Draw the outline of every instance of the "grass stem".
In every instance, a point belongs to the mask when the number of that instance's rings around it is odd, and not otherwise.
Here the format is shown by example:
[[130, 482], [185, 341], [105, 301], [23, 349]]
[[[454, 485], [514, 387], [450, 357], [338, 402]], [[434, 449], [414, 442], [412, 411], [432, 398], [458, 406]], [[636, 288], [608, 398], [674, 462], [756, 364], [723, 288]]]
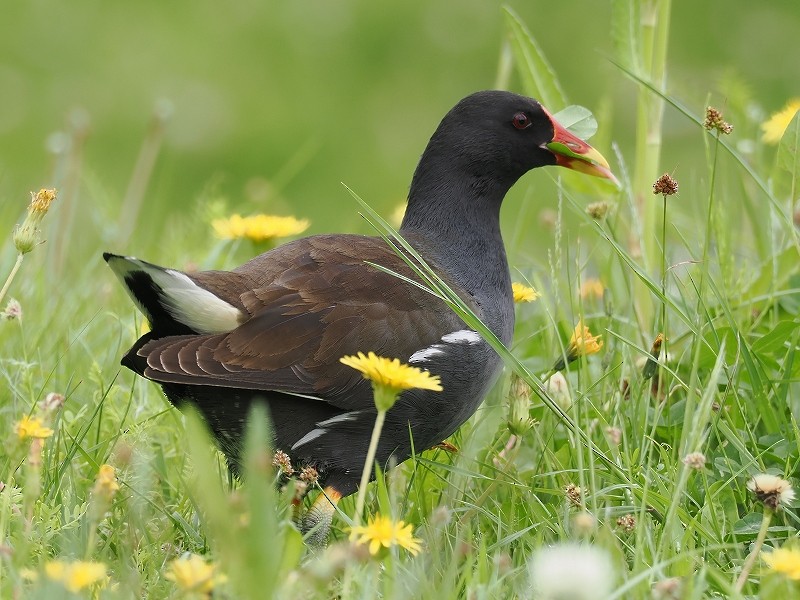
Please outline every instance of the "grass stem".
[[765, 508], [759, 532], [751, 552], [748, 556], [744, 564], [741, 572], [735, 584], [735, 588], [737, 592], [741, 592], [753, 567], [762, 547], [766, 537], [773, 513], [769, 508]]
[[361, 523], [366, 496], [366, 489], [370, 479], [377, 448], [385, 418], [386, 410], [379, 410], [376, 417], [360, 482], [353, 521], [353, 526], [358, 527]]
[[22, 263], [24, 257], [23, 253], [19, 253], [16, 260], [14, 265], [5, 282], [3, 286], [0, 290], [0, 302], [1, 304], [6, 294]]

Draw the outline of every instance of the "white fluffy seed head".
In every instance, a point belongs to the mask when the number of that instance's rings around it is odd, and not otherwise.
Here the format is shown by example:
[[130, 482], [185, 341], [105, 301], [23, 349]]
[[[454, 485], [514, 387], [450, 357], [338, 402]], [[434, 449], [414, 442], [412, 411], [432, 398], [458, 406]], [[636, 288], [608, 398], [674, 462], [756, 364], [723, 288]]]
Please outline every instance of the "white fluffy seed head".
[[531, 584], [530, 597], [539, 600], [600, 600], [605, 598], [611, 593], [614, 583], [614, 569], [610, 558], [605, 551], [592, 546], [569, 543], [541, 549], [534, 554], [529, 565]]
[[795, 497], [795, 493], [790, 482], [777, 476], [770, 474], [763, 473], [753, 476], [747, 483], [747, 488], [756, 495], [757, 499], [762, 502], [768, 507], [775, 510], [792, 502]]

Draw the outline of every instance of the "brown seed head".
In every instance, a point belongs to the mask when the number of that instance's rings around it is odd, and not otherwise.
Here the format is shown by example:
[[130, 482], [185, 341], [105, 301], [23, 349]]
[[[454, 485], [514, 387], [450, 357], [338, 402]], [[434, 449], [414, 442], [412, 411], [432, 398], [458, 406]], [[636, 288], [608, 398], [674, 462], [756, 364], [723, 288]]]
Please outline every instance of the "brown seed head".
[[695, 470], [702, 470], [705, 466], [706, 462], [706, 458], [704, 454], [700, 452], [693, 452], [688, 454], [683, 458], [682, 462], [689, 467]]
[[582, 492], [582, 488], [572, 483], [571, 483], [564, 487], [565, 494], [568, 500], [572, 505], [577, 506], [581, 506]]
[[636, 525], [636, 517], [632, 514], [629, 514], [621, 516], [616, 520], [617, 526], [621, 528], [623, 532], [627, 533], [631, 533], [635, 529]]
[[286, 453], [280, 450], [276, 450], [274, 454], [272, 463], [275, 467], [279, 469], [281, 473], [285, 475], [290, 476], [294, 473], [290, 458]]
[[720, 111], [713, 107], [709, 106], [706, 110], [706, 115], [704, 123], [704, 127], [708, 130], [715, 129], [721, 133], [728, 135], [733, 131], [733, 126], [725, 121]]
[[676, 194], [678, 191], [678, 182], [667, 173], [666, 173], [659, 177], [653, 185], [653, 193], [657, 195], [668, 196]]
[[586, 208], [586, 213], [591, 217], [596, 220], [601, 220], [605, 218], [609, 210], [609, 204], [604, 201], [588, 204]]
[[319, 478], [318, 472], [314, 467], [310, 466], [305, 466], [301, 471], [299, 476], [300, 480], [305, 482], [310, 485], [315, 485]]

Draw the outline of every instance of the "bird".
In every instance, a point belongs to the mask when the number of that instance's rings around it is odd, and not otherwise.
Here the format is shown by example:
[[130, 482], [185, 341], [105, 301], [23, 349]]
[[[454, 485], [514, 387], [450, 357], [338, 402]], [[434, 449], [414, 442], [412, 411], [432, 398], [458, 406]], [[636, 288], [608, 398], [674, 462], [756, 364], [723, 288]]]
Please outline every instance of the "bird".
[[[439, 298], [387, 271], [418, 281], [418, 277], [383, 238], [352, 234], [321, 234], [294, 240], [270, 250], [229, 271], [185, 272], [106, 251], [104, 258], [151, 327], [122, 358], [121, 365], [160, 385], [172, 405], [193, 404], [205, 418], [234, 472], [238, 472], [243, 429], [252, 403], [264, 402], [271, 418], [274, 448], [289, 454], [293, 463], [316, 468], [322, 491], [301, 521], [301, 529], [316, 540], [326, 541], [338, 500], [357, 491], [377, 413], [369, 380], [339, 361], [342, 356], [371, 352], [406, 363], [439, 377], [443, 391], [406, 389], [387, 413], [375, 456], [379, 466], [402, 463], [417, 449], [433, 448], [451, 436], [477, 409], [502, 371], [500, 357], [479, 334], [470, 328]], [[506, 346], [511, 343], [515, 320], [510, 271], [500, 228], [500, 206], [509, 189], [528, 171], [543, 166], [561, 166], [616, 182], [608, 163], [598, 151], [563, 127], [538, 101], [509, 91], [487, 90], [469, 94], [447, 112], [430, 139], [414, 171], [399, 233]]]

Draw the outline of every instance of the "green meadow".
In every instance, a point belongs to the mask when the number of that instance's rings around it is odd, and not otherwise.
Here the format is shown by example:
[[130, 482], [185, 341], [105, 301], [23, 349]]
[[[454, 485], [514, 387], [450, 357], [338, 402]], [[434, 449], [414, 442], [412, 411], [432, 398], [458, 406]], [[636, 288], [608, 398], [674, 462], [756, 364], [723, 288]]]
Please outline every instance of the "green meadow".
[[[791, 46], [800, 30], [800, 12], [792, 1], [679, 3], [666, 0], [614, 0], [608, 3], [370, 2], [113, 3], [79, 0], [72, 3], [33, 1], [4, 6], [0, 34], [0, 598], [468, 598], [605, 599], [800, 598], [800, 505], [792, 488], [800, 475], [800, 112], [800, 65]], [[352, 534], [356, 496], [340, 501], [327, 548], [307, 546], [294, 520], [320, 493], [312, 483], [297, 507], [300, 484], [280, 478], [262, 419], [253, 419], [247, 434], [243, 482], [233, 477], [199, 417], [173, 408], [155, 385], [119, 366], [120, 358], [147, 326], [101, 257], [105, 250], [188, 271], [233, 268], [273, 244], [220, 238], [212, 223], [236, 214], [293, 216], [310, 222], [304, 235], [339, 231], [392, 236], [417, 159], [442, 116], [462, 96], [491, 87], [535, 97], [606, 156], [621, 186], [555, 167], [535, 170], [521, 179], [505, 200], [501, 219], [513, 280], [536, 290], [540, 297], [517, 304], [513, 347], [495, 346], [507, 368], [485, 402], [444, 448], [422, 449], [410, 460], [377, 476], [365, 491], [364, 522], [380, 518], [409, 531], [384, 548]], [[488, 331], [433, 277], [429, 283], [476, 331]], [[31, 206], [31, 192], [58, 190], [50, 206], [46, 192]]]

